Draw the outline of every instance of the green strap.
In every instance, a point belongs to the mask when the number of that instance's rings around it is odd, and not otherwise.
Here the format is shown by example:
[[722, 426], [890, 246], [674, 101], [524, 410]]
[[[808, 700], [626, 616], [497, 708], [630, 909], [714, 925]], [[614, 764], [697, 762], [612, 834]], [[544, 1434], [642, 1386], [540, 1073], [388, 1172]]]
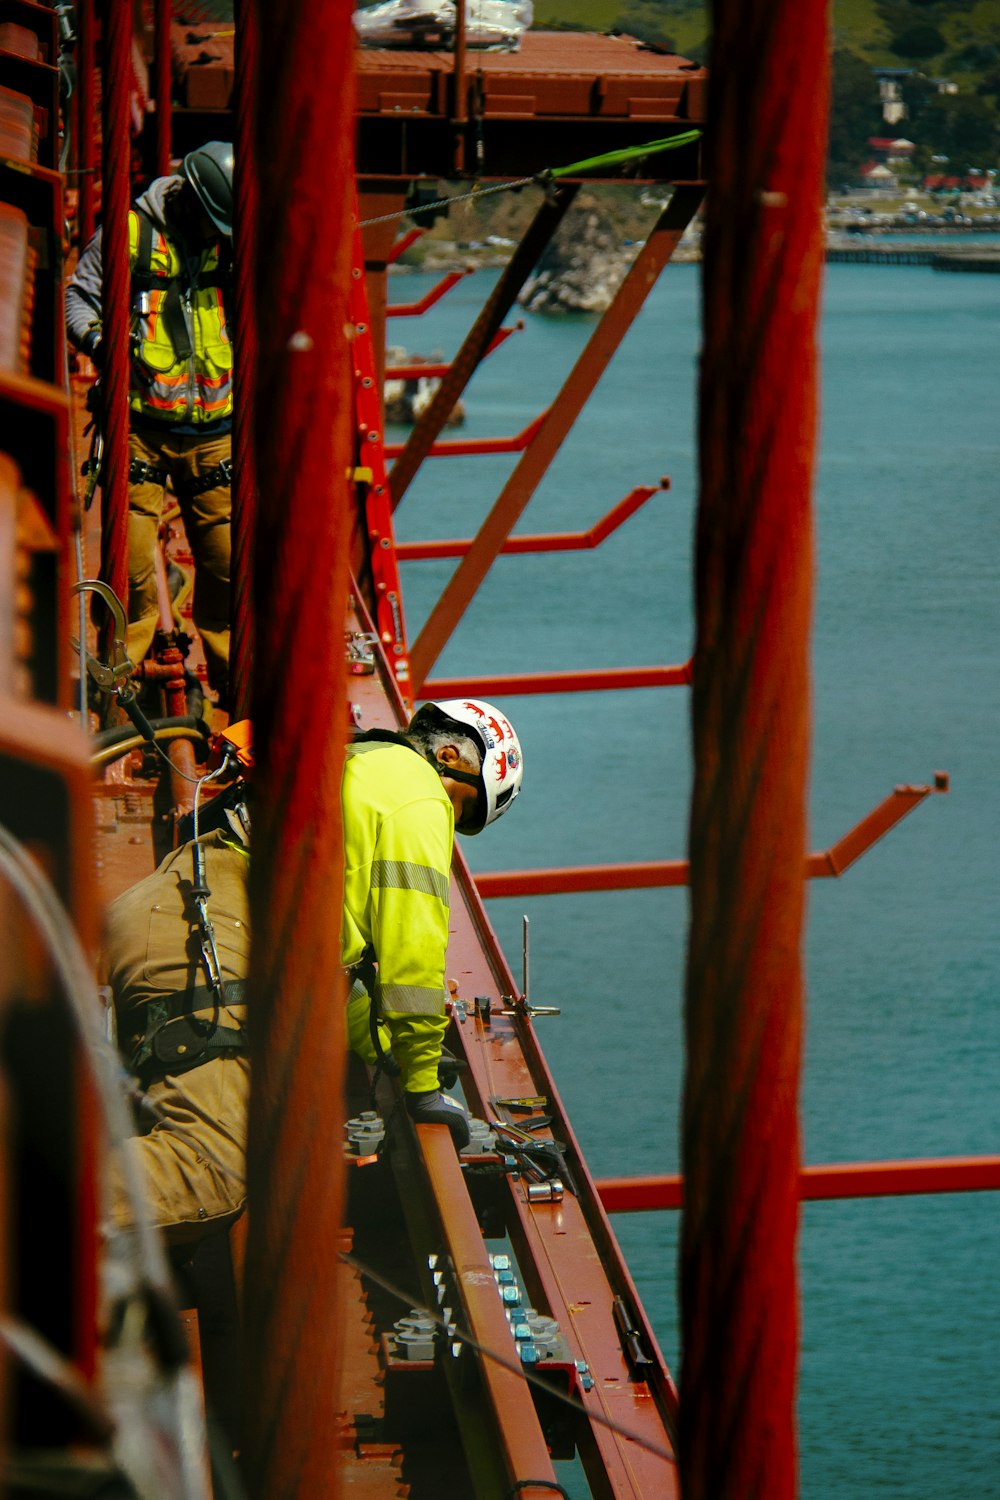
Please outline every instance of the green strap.
[[700, 130], [694, 129], [672, 137], [651, 142], [638, 146], [620, 149], [560, 167], [547, 169], [541, 176], [556, 179], [600, 167], [615, 165], [695, 143], [703, 135]]

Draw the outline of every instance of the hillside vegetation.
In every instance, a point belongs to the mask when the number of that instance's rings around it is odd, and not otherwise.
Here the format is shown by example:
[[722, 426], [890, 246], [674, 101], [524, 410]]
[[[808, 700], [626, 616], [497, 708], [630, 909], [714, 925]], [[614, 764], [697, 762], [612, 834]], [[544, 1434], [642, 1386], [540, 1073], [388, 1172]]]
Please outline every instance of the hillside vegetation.
[[[866, 157], [868, 136], [901, 133], [918, 143], [918, 164], [927, 170], [935, 156], [947, 159], [953, 172], [1000, 165], [1000, 0], [832, 0], [833, 94], [831, 129], [831, 178], [851, 175]], [[699, 0], [534, 0], [535, 26], [604, 31], [620, 30], [702, 62], [709, 61], [710, 7]], [[884, 124], [872, 67], [912, 70], [900, 86], [908, 117], [893, 129]], [[955, 92], [939, 93], [938, 81], [948, 79]]]

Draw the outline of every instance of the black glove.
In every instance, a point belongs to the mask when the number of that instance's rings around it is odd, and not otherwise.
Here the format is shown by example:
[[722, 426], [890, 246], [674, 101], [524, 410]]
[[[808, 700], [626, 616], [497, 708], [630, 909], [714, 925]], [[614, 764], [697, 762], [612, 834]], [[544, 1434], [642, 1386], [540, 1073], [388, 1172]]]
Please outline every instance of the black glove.
[[469, 1143], [471, 1136], [468, 1113], [460, 1102], [438, 1090], [423, 1092], [407, 1092], [405, 1096], [408, 1113], [414, 1122], [420, 1124], [446, 1124], [450, 1130], [456, 1150], [460, 1151]]
[[101, 367], [103, 356], [101, 332], [100, 328], [95, 326], [89, 329], [81, 341], [81, 349], [97, 368]]
[[438, 1067], [438, 1076], [439, 1088], [444, 1090], [453, 1088], [458, 1080], [459, 1071], [467, 1066], [465, 1061], [455, 1056], [449, 1049], [442, 1047], [441, 1058]]

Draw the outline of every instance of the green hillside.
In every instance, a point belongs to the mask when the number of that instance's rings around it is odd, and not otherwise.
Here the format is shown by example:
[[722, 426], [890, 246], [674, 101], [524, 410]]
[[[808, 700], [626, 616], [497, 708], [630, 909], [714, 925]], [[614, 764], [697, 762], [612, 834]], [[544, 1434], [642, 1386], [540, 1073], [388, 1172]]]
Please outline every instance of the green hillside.
[[[902, 133], [917, 143], [916, 165], [927, 171], [936, 157], [947, 159], [949, 172], [1000, 166], [1000, 0], [832, 0], [833, 94], [830, 159], [831, 177], [850, 177], [865, 158], [869, 136]], [[700, 61], [708, 61], [710, 7], [699, 0], [534, 0], [534, 26], [608, 31], [618, 29]], [[872, 67], [910, 70], [899, 86], [907, 110], [906, 119], [892, 127], [883, 120]]]

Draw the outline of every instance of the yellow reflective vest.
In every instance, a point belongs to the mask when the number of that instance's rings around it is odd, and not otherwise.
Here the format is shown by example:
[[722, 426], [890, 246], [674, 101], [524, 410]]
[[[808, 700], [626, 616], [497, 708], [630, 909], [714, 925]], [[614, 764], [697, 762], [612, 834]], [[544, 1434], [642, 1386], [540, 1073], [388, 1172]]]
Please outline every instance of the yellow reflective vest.
[[233, 406], [233, 351], [224, 304], [224, 288], [230, 279], [230, 265], [224, 264], [220, 243], [205, 249], [190, 286], [182, 253], [162, 229], [150, 224], [149, 268], [140, 263], [140, 214], [133, 208], [128, 214], [129, 264], [133, 278], [131, 328], [132, 374], [129, 402], [132, 409], [163, 422], [211, 423], [231, 415]]
[[[374, 948], [378, 966], [380, 1008], [407, 1091], [437, 1088], [437, 1065], [447, 1021], [445, 1013], [445, 966], [449, 933], [450, 873], [454, 835], [454, 810], [435, 770], [420, 754], [403, 744], [379, 740], [361, 740], [348, 747], [342, 785], [345, 863], [341, 958], [347, 968], [358, 962], [369, 945]], [[357, 985], [349, 1016], [352, 1045], [364, 1055], [367, 1001]]]

